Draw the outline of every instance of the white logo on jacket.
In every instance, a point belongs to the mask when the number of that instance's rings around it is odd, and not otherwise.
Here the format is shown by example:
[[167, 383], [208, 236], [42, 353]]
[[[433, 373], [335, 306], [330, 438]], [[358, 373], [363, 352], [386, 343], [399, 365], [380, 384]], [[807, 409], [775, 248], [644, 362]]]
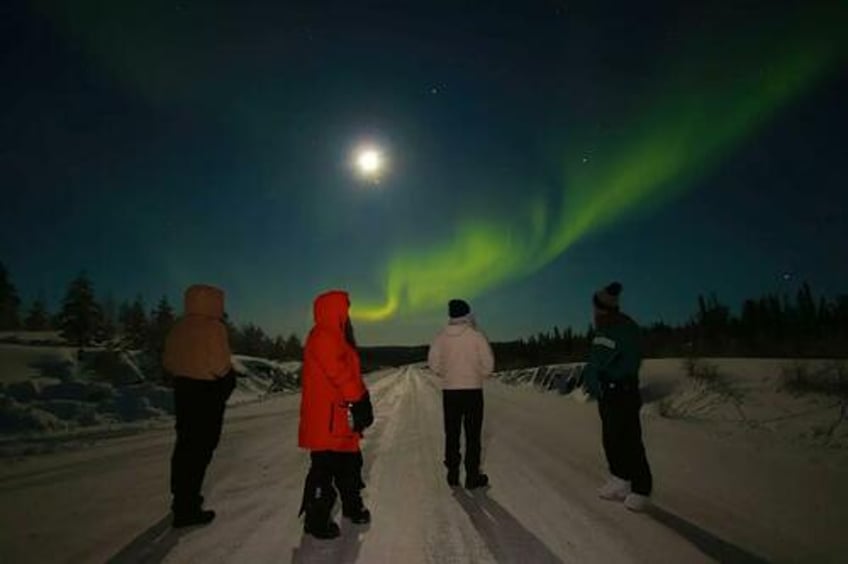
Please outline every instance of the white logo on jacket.
[[606, 337], [600, 336], [595, 336], [592, 342], [593, 345], [597, 345], [612, 349], [616, 349], [617, 345], [615, 341]]

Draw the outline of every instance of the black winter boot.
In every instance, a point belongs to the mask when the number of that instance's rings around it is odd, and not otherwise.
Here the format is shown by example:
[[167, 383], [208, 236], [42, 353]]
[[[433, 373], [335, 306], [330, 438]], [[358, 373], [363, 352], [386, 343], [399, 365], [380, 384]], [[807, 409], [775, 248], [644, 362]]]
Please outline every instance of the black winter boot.
[[204, 525], [210, 523], [216, 516], [215, 512], [211, 510], [206, 510], [198, 509], [191, 512], [175, 512], [173, 517], [172, 526], [175, 528], [179, 528], [197, 525]]
[[361, 505], [357, 508], [348, 510], [347, 509], [343, 510], [343, 516], [349, 519], [353, 524], [365, 524], [370, 523], [371, 519], [370, 511]]
[[489, 480], [487, 475], [483, 473], [478, 473], [478, 474], [466, 476], [465, 489], [473, 489], [485, 487], [489, 485]]
[[449, 468], [447, 474], [447, 482], [450, 487], [457, 487], [460, 485], [459, 470], [458, 468]]
[[334, 539], [340, 535], [340, 527], [331, 519], [330, 514], [335, 498], [335, 494], [331, 497], [324, 497], [315, 499], [307, 500], [305, 507], [304, 529], [304, 533], [309, 534], [318, 539]]
[[175, 496], [171, 506], [172, 516], [173, 514], [172, 527], [177, 528], [199, 525], [204, 525], [209, 523], [217, 516], [213, 510], [203, 510], [204, 497], [200, 495], [193, 495], [191, 496]]
[[357, 489], [350, 491], [344, 491], [342, 498], [342, 512], [343, 516], [349, 519], [355, 524], [366, 524], [370, 522], [371, 518], [370, 511], [364, 506], [362, 498]]
[[311, 535], [316, 538], [322, 540], [329, 540], [334, 539], [340, 536], [340, 528], [335, 522], [329, 519], [322, 522], [318, 521], [311, 522], [308, 518], [304, 524], [304, 533]]

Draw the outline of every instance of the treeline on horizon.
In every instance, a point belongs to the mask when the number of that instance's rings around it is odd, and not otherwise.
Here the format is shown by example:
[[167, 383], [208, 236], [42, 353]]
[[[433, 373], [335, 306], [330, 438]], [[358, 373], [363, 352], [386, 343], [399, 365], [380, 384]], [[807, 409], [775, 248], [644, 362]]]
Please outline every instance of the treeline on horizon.
[[[644, 356], [652, 358], [706, 356], [729, 357], [848, 358], [848, 294], [842, 294], [833, 299], [815, 295], [805, 282], [793, 296], [772, 294], [745, 300], [737, 313], [713, 295], [699, 296], [688, 321], [677, 325], [658, 322], [642, 326]], [[83, 272], [69, 283], [60, 310], [51, 315], [42, 299], [35, 299], [23, 313], [18, 293], [0, 262], [0, 330], [58, 331], [71, 344], [81, 348], [98, 344], [160, 354], [164, 338], [177, 316], [165, 296], [148, 312], [141, 296], [117, 303], [110, 299], [98, 301], [91, 281]], [[556, 326], [551, 330], [513, 341], [492, 344], [499, 370], [586, 360], [593, 333], [591, 325], [583, 332]], [[279, 360], [301, 360], [302, 342], [296, 334], [271, 336], [256, 324], [248, 323], [237, 326], [226, 318], [233, 353]], [[362, 351], [363, 367], [404, 364], [426, 360], [426, 346], [408, 347], [364, 347]]]
[[[814, 295], [809, 285], [804, 282], [793, 297], [770, 293], [757, 298], [744, 300], [738, 313], [734, 313], [728, 305], [721, 303], [715, 294], [698, 297], [695, 312], [686, 323], [675, 325], [659, 322], [642, 326], [642, 350], [645, 358], [682, 357], [756, 357], [779, 358], [848, 358], [848, 294], [842, 294], [833, 299]], [[587, 358], [594, 329], [590, 325], [584, 333], [577, 333], [569, 327], [562, 331], [558, 328], [516, 341], [492, 344], [500, 369], [504, 369], [583, 361]]]
[[[147, 353], [156, 358], [160, 358], [166, 335], [178, 317], [166, 296], [161, 297], [156, 306], [148, 311], [143, 297], [139, 294], [132, 300], [124, 300], [119, 303], [111, 298], [97, 299], [91, 279], [83, 272], [69, 283], [59, 311], [51, 314], [42, 298], [35, 299], [23, 314], [17, 290], [12, 283], [4, 266], [0, 262], [0, 331], [58, 331], [67, 342], [76, 347], [104, 346]], [[236, 325], [225, 315], [225, 323], [228, 327], [231, 348], [234, 353], [283, 361], [300, 359], [302, 355], [301, 341], [295, 334], [270, 336], [260, 327], [251, 323]]]
[[[707, 357], [826, 358], [848, 358], [848, 294], [842, 294], [831, 300], [821, 296], [816, 297], [808, 284], [804, 283], [794, 296], [769, 294], [743, 302], [739, 313], [734, 313], [713, 294], [708, 297], [699, 296], [695, 305], [696, 311], [685, 323], [674, 325], [658, 322], [642, 326], [642, 349], [645, 358]], [[572, 362], [582, 362], [587, 359], [594, 329], [591, 325], [582, 333], [568, 327], [561, 329], [557, 326], [549, 331], [513, 341], [492, 343], [498, 371]], [[363, 351], [363, 358], [374, 364], [381, 360], [386, 364], [406, 364], [426, 360], [427, 346], [412, 347], [385, 347]]]

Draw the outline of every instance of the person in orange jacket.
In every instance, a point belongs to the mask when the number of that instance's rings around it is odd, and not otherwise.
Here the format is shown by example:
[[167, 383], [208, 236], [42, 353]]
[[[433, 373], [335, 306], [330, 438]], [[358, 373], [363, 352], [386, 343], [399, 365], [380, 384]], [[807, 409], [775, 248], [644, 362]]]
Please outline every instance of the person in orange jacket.
[[347, 292], [331, 291], [318, 296], [314, 303], [314, 325], [307, 339], [304, 351], [299, 432], [299, 447], [310, 450], [311, 466], [305, 481], [300, 515], [305, 513], [304, 532], [317, 538], [328, 539], [337, 537], [341, 532], [330, 516], [338, 491], [341, 498], [343, 515], [358, 524], [370, 523], [370, 512], [364, 507], [360, 493], [364, 485], [361, 478], [362, 458], [360, 448], [361, 432], [373, 423], [373, 413], [368, 391], [361, 376], [360, 362], [349, 316], [350, 301]]
[[224, 292], [218, 288], [206, 285], [192, 285], [185, 292], [185, 314], [173, 327], [166, 338], [162, 362], [164, 370], [173, 377], [177, 437], [171, 460], [171, 480], [173, 527], [180, 527], [209, 523], [215, 518], [215, 511], [203, 510], [203, 498], [200, 494], [206, 470], [220, 439], [225, 405], [235, 386], [235, 374], [232, 368], [227, 330], [223, 322], [224, 308]]

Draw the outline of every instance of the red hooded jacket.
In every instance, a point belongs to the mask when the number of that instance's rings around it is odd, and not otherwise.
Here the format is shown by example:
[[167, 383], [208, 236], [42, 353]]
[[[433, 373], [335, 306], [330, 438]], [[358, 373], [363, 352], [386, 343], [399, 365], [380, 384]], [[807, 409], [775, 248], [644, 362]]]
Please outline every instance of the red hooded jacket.
[[299, 433], [299, 446], [306, 449], [351, 452], [359, 451], [359, 433], [353, 432], [348, 422], [348, 404], [360, 400], [367, 391], [361, 376], [359, 356], [355, 348], [346, 341], [344, 328], [348, 318], [349, 302], [348, 293], [341, 291], [331, 291], [318, 296], [314, 303], [315, 324], [307, 339], [304, 351]]

